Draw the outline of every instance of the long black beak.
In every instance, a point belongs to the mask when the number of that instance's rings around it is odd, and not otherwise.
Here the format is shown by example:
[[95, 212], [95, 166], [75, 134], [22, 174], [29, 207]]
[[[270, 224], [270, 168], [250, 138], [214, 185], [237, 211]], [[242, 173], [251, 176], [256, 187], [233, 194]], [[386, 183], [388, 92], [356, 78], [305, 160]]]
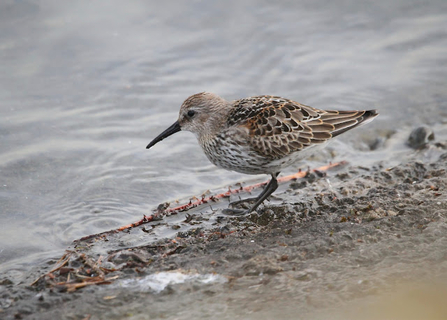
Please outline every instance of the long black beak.
[[164, 131], [149, 143], [146, 148], [148, 149], [152, 147], [152, 146], [166, 138], [171, 135], [182, 130], [178, 121], [177, 121], [167, 129]]

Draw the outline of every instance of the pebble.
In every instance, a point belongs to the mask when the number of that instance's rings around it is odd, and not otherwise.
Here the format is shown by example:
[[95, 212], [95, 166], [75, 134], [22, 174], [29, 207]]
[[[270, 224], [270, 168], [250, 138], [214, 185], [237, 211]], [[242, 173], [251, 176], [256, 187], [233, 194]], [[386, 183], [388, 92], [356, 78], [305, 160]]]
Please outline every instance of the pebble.
[[429, 142], [430, 141], [434, 140], [435, 136], [433, 130], [430, 128], [426, 126], [422, 126], [415, 129], [411, 132], [409, 137], [407, 143], [408, 146], [414, 149], [419, 149], [425, 147]]

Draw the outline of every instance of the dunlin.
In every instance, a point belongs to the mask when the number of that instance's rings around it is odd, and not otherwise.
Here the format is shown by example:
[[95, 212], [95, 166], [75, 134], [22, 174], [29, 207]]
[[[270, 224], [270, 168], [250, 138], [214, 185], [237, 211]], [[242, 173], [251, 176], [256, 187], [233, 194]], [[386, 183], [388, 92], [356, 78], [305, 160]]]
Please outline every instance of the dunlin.
[[272, 178], [247, 212], [253, 211], [268, 197], [278, 188], [277, 177], [281, 170], [320, 150], [330, 139], [349, 130], [372, 121], [378, 114], [376, 110], [358, 111], [331, 111], [321, 110], [304, 105], [291, 100], [275, 96], [259, 96], [246, 98], [230, 102], [212, 93], [202, 92], [191, 96], [184, 101], [180, 109], [178, 120], [148, 144], [148, 149], [165, 138], [182, 130], [189, 131], [195, 134], [201, 147], [210, 161], [218, 167], [247, 174], [270, 174]]

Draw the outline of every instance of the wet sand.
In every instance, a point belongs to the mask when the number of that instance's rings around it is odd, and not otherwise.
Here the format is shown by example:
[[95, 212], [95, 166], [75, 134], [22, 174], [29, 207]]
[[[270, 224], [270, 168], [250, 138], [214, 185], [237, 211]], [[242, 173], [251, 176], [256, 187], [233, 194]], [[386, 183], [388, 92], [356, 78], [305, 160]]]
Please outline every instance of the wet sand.
[[[69, 249], [72, 255], [64, 267], [52, 273], [53, 277], [43, 276], [57, 265], [56, 260], [48, 264], [36, 266], [23, 283], [14, 283], [8, 278], [1, 278], [1, 318], [6, 319], [189, 319], [195, 318], [234, 319], [379, 319], [393, 315], [395, 319], [410, 319], [424, 312], [424, 319], [446, 319], [447, 309], [441, 298], [447, 290], [447, 143], [438, 139], [413, 152], [411, 157], [393, 168], [379, 163], [371, 167], [348, 166], [323, 174], [309, 174], [306, 178], [286, 184], [286, 189], [276, 194], [255, 212], [247, 216], [230, 216], [220, 213], [227, 203], [216, 204], [214, 213], [205, 206], [178, 214], [173, 221], [168, 217], [122, 232], [79, 242]], [[173, 230], [174, 236], [148, 241], [147, 245], [133, 246], [129, 239], [147, 237], [159, 227]], [[81, 283], [80, 273], [94, 279], [101, 273], [106, 281], [99, 285], [91, 285], [76, 289], [65, 285], [70, 273], [69, 283]]]

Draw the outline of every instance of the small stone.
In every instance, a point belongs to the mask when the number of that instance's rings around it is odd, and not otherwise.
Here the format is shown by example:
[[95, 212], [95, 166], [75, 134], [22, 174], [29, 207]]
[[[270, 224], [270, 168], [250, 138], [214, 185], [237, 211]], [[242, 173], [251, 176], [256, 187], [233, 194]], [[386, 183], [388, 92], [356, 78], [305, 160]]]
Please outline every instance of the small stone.
[[390, 210], [388, 210], [387, 213], [388, 216], [396, 216], [399, 214], [397, 212]]
[[303, 180], [302, 180], [298, 182], [294, 182], [290, 184], [290, 188], [294, 190], [299, 189], [305, 188], [307, 185], [308, 184], [307, 181]]
[[288, 260], [289, 258], [289, 256], [287, 255], [282, 255], [279, 260], [283, 262]]
[[365, 219], [371, 221], [379, 219], [383, 218], [382, 217], [379, 213], [374, 210], [372, 210], [368, 212], [369, 213], [365, 215]]
[[10, 280], [11, 279], [6, 278], [0, 280], [0, 285], [10, 285], [14, 283]]
[[426, 146], [429, 142], [430, 141], [434, 140], [435, 136], [433, 131], [430, 127], [422, 126], [415, 129], [411, 132], [409, 137], [407, 143], [408, 146], [414, 149], [420, 149]]

